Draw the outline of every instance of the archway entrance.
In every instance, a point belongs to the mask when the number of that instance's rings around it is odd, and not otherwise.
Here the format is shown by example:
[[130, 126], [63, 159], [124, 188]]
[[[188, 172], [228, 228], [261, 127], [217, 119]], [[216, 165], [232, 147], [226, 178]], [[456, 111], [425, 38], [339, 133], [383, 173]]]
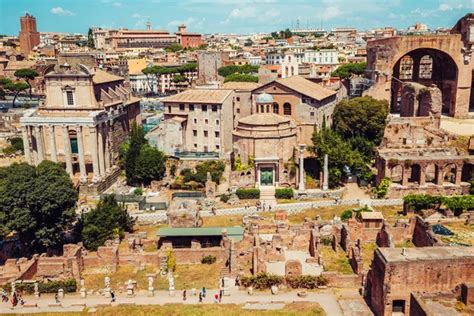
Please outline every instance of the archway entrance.
[[391, 82], [391, 113], [400, 113], [400, 104], [401, 92], [404, 82], [416, 82], [426, 86], [435, 85], [441, 90], [442, 96], [442, 110], [443, 114], [454, 114], [455, 110], [457, 87], [458, 69], [453, 59], [447, 53], [434, 49], [421, 48], [410, 51], [399, 59], [395, 64], [392, 71], [393, 75]]

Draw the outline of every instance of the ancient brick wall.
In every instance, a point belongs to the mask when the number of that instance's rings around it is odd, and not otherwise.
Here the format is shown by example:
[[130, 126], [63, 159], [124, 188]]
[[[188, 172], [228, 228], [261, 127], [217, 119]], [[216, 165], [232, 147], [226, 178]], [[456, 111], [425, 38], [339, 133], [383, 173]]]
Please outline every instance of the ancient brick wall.
[[414, 245], [418, 247], [428, 247], [441, 245], [443, 244], [435, 235], [432, 231], [431, 224], [427, 223], [419, 216], [415, 216], [415, 225], [413, 233], [413, 237], [412, 240]]
[[216, 248], [187, 249], [172, 249], [175, 256], [177, 263], [182, 264], [194, 264], [201, 263], [201, 260], [204, 256], [211, 255], [216, 257], [218, 261], [224, 261], [224, 262], [228, 259], [229, 253], [226, 249], [218, 247]]
[[324, 276], [328, 281], [328, 285], [332, 287], [343, 288], [352, 288], [352, 289], [361, 287], [362, 282], [362, 278], [361, 274], [360, 276], [355, 274], [351, 275], [342, 275], [335, 272], [322, 272], [322, 276]]
[[424, 303], [421, 298], [417, 295], [413, 293], [412, 293], [410, 297], [410, 304], [409, 315], [414, 316], [430, 316], [426, 311], [427, 309]]

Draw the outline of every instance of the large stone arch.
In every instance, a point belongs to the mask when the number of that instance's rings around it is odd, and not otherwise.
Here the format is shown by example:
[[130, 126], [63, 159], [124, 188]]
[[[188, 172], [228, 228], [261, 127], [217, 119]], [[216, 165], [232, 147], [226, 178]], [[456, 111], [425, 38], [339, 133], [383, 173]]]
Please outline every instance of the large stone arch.
[[[458, 66], [450, 54], [437, 49], [427, 48], [418, 48], [407, 52], [395, 61], [392, 68], [390, 105], [391, 103], [391, 112], [399, 113], [399, 105], [401, 92], [404, 82], [416, 82], [428, 87], [434, 84], [441, 90], [442, 96], [442, 113], [447, 114], [456, 113], [456, 101], [458, 86], [458, 75], [459, 73]], [[432, 59], [430, 78], [426, 78], [420, 77], [420, 68], [422, 59], [428, 56]], [[411, 69], [405, 69], [404, 62], [407, 58], [412, 61]]]
[[367, 54], [368, 68], [366, 73], [368, 78], [374, 82], [373, 86], [363, 93], [378, 99], [383, 99], [391, 101], [391, 94], [392, 72], [395, 65], [402, 57], [415, 50], [436, 50], [444, 53], [454, 62], [458, 70], [457, 81], [457, 88], [455, 92], [455, 106], [450, 109], [449, 115], [457, 117], [467, 117], [469, 109], [470, 96], [473, 83], [472, 77], [474, 76], [473, 67], [474, 59], [466, 62], [462, 52], [464, 45], [460, 34], [450, 34], [451, 35], [409, 36], [399, 36], [369, 41], [367, 44]]

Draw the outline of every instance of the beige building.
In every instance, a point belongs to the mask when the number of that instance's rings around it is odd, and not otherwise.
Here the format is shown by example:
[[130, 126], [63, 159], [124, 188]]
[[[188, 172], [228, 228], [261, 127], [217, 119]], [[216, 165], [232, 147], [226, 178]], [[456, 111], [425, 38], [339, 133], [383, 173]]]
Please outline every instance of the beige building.
[[26, 162], [38, 165], [44, 159], [62, 163], [75, 182], [81, 184], [81, 188], [93, 188], [97, 191], [103, 191], [118, 175], [120, 170], [116, 165], [118, 159], [120, 145], [127, 135], [133, 121], [139, 121], [140, 109], [138, 99], [132, 98], [129, 91], [124, 88], [124, 79], [97, 69], [90, 69], [82, 65], [72, 66], [65, 64], [47, 67], [44, 75], [46, 100], [40, 104], [39, 108], [30, 110], [20, 121], [25, 151]]
[[179, 153], [214, 153], [221, 158], [232, 151], [233, 108], [233, 100], [234, 92], [230, 90], [196, 89], [190, 89], [181, 93], [167, 97], [162, 100], [165, 106], [165, 120], [172, 119], [182, 125], [182, 141], [177, 140], [177, 143], [181, 142], [181, 149], [176, 150]]

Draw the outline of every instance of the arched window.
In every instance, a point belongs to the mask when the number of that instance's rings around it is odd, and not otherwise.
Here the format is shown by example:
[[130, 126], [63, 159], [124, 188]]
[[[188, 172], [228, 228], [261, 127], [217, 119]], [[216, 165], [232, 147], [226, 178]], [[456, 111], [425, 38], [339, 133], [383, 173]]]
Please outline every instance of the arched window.
[[413, 78], [413, 59], [409, 56], [407, 55], [403, 57], [400, 62], [400, 79], [405, 80], [409, 80]]
[[286, 115], [292, 115], [292, 113], [291, 104], [289, 103], [284, 103], [283, 108], [283, 114]]
[[294, 68], [295, 67], [291, 66], [291, 76], [292, 76], [296, 75], [294, 73]]
[[273, 104], [273, 113], [278, 114], [279, 114], [279, 104], [275, 102]]
[[431, 56], [429, 55], [425, 55], [420, 59], [419, 72], [419, 78], [422, 79], [430, 79], [432, 78], [433, 60]]

